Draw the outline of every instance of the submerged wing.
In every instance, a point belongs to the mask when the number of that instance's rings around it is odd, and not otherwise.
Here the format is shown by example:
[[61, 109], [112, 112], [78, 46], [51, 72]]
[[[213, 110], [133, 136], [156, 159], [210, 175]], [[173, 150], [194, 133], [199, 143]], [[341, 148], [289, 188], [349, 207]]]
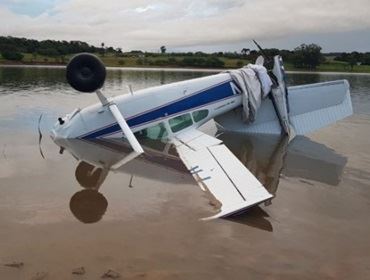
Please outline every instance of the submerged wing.
[[210, 192], [221, 205], [220, 212], [209, 219], [229, 216], [236, 213], [267, 200], [273, 197], [254, 176], [232, 153], [220, 140], [205, 134], [197, 130], [190, 130], [175, 136], [173, 141], [179, 155], [187, 168], [194, 177], [201, 188]]

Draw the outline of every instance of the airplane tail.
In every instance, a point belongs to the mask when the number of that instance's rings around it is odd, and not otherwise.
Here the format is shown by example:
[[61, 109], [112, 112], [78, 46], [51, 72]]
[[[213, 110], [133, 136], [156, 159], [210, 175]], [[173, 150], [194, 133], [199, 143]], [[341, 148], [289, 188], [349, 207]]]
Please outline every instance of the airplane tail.
[[321, 83], [303, 86], [297, 86], [292, 88], [290, 92], [291, 96], [291, 116], [290, 120], [295, 129], [295, 132], [299, 135], [304, 135], [336, 122], [353, 114], [352, 102], [351, 101], [349, 84], [347, 80], [340, 80], [331, 82]]
[[[340, 80], [335, 81], [288, 87], [289, 97], [289, 119], [290, 123], [294, 129], [296, 135], [304, 135], [336, 122], [353, 114], [349, 84], [347, 80]], [[269, 99], [265, 99], [257, 113], [256, 121], [250, 124], [245, 124], [241, 119], [240, 115], [233, 112], [229, 112], [223, 115], [216, 117], [215, 120], [221, 130], [228, 131], [234, 131], [244, 133], [281, 134], [282, 128], [274, 108], [272, 101]]]

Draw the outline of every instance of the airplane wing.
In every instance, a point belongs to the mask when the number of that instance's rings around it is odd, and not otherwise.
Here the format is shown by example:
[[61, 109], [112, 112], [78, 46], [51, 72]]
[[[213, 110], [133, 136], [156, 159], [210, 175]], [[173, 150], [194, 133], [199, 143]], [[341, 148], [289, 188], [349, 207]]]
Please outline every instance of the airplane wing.
[[211, 193], [221, 206], [220, 212], [213, 216], [205, 219], [211, 219], [229, 216], [242, 211], [254, 205], [256, 205], [273, 197], [254, 176], [232, 153], [220, 140], [205, 134], [197, 130], [189, 130], [175, 136], [172, 141], [176, 148], [177, 152], [187, 168], [196, 180], [201, 189], [205, 191], [207, 190]]

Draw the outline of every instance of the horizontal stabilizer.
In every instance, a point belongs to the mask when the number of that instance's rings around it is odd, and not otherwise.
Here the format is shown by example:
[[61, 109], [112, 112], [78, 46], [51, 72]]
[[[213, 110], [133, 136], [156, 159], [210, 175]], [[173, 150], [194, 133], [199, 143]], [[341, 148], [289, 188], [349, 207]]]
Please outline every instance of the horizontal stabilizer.
[[334, 123], [353, 114], [352, 104], [350, 94], [349, 83], [345, 80], [337, 81], [305, 86], [297, 86], [291, 88], [291, 94], [289, 98], [290, 106], [290, 120], [295, 129], [295, 132], [299, 135], [304, 135]]
[[[336, 81], [313, 84], [289, 87], [288, 91], [289, 95], [290, 121], [297, 135], [304, 135], [331, 124], [351, 115], [353, 112], [350, 94], [349, 84], [345, 79]], [[265, 99], [257, 113], [256, 121], [250, 124], [245, 124], [241, 118], [241, 114], [235, 114], [235, 112], [229, 112], [221, 116], [216, 117], [215, 120], [219, 125], [221, 130], [245, 133], [281, 134], [281, 127], [272, 103], [270, 99]]]

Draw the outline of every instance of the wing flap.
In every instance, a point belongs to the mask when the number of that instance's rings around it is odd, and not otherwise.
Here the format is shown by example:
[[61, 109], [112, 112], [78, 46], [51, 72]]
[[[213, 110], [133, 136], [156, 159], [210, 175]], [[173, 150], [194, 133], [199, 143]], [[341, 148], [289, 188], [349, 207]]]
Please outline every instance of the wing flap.
[[[200, 136], [200, 132], [196, 132], [197, 137], [190, 141], [183, 139], [181, 134], [176, 136], [174, 143], [181, 159], [187, 168], [194, 177], [199, 185], [204, 190], [208, 190], [221, 205], [220, 212], [214, 216], [206, 219], [224, 217], [242, 211], [252, 206], [267, 200], [273, 197], [254, 176], [232, 153], [220, 140], [204, 134], [206, 137]], [[189, 138], [189, 133], [185, 136]], [[199, 143], [199, 138], [203, 139]], [[211, 141], [204, 140], [210, 138]]]
[[177, 145], [175, 142], [175, 146], [178, 146], [183, 144], [187, 145], [193, 149], [194, 150], [196, 150], [204, 148], [204, 147], [216, 145], [222, 143], [222, 141], [216, 138], [210, 136], [198, 130], [189, 130], [175, 136], [175, 137], [177, 141]]
[[192, 150], [186, 146], [182, 146], [178, 151], [185, 164], [203, 190], [208, 189], [215, 198], [223, 205], [230, 205], [236, 203], [241, 203], [244, 201], [242, 196], [240, 195], [235, 187], [226, 175], [221, 167], [214, 159], [212, 155], [207, 148], [196, 151]]

